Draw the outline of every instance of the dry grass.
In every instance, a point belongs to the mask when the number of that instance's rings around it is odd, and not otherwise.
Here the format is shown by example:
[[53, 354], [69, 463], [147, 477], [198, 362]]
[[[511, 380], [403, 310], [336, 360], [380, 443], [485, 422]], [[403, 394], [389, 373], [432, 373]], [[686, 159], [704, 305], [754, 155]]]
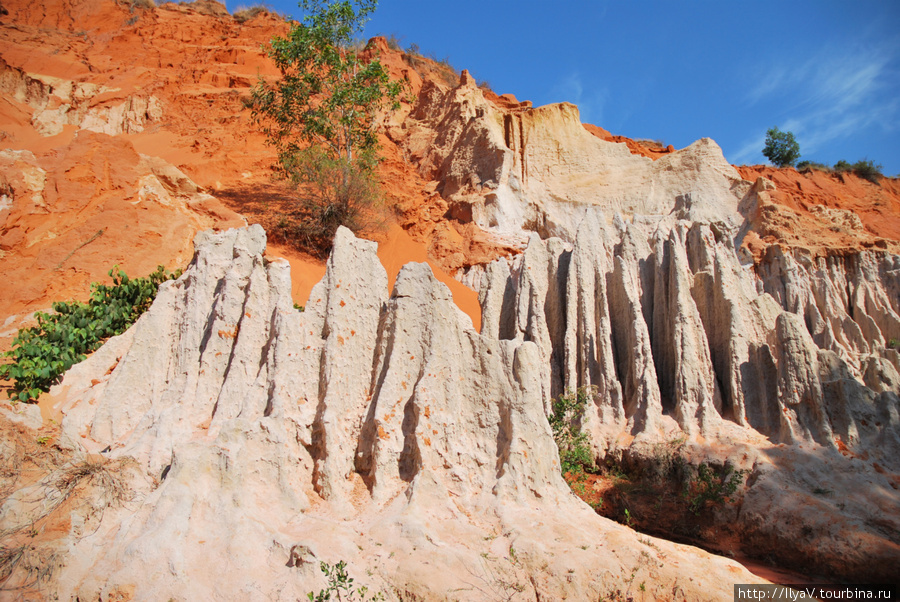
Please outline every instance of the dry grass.
[[269, 14], [270, 10], [264, 5], [255, 5], [253, 6], [240, 6], [236, 8], [233, 14], [233, 18], [240, 23], [244, 23], [262, 14]]
[[154, 0], [117, 0], [122, 5], [129, 7], [129, 9], [132, 13], [135, 9], [143, 9], [143, 10], [155, 8], [157, 6]]
[[37, 432], [22, 428], [0, 420], [0, 506], [9, 503], [9, 513], [4, 518], [5, 527], [0, 533], [0, 592], [16, 592], [21, 599], [46, 598], [53, 575], [65, 563], [60, 540], [72, 534], [71, 517], [77, 514], [98, 526], [105, 508], [122, 505], [135, 496], [123, 477], [124, 470], [134, 462], [129, 459], [115, 460], [76, 456], [51, 443], [58, 435], [58, 427], [44, 428]]
[[44, 550], [34, 545], [25, 544], [9, 548], [0, 546], [0, 592], [6, 592], [17, 591], [23, 594], [28, 593], [38, 594], [43, 584], [47, 582], [57, 570], [63, 566], [62, 555], [57, 552]]

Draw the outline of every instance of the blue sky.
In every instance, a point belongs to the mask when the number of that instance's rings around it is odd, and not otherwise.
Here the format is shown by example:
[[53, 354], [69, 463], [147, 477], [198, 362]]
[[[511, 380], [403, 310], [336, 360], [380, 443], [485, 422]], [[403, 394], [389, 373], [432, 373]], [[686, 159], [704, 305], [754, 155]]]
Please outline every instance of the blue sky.
[[[883, 165], [885, 175], [900, 175], [900, 0], [789, 0], [785, 1], [689, 0], [597, 0], [577, 2], [483, 1], [458, 0], [451, 3], [404, 0], [382, 0], [362, 36], [394, 33], [405, 47], [415, 42], [423, 54], [447, 59], [458, 68], [468, 68], [478, 80], [487, 80], [497, 93], [511, 93], [540, 105], [567, 100], [580, 106], [583, 120], [628, 137], [657, 139], [680, 148], [703, 136], [717, 140], [729, 161], [738, 164], [766, 163], [761, 153], [766, 130], [773, 126], [794, 132], [804, 159], [830, 164], [842, 158], [853, 162], [865, 158]], [[268, 4], [280, 12], [298, 17], [302, 14], [294, 2], [279, 1]], [[240, 2], [229, 0], [232, 11]]]

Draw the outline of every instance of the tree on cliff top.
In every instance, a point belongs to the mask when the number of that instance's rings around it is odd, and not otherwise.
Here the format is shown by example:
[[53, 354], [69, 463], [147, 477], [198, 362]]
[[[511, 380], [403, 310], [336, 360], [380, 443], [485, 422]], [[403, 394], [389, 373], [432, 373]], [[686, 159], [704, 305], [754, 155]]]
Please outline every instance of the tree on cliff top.
[[271, 83], [260, 80], [253, 89], [251, 102], [254, 118], [277, 151], [276, 174], [298, 186], [305, 185], [301, 205], [303, 220], [292, 231], [309, 250], [328, 248], [338, 225], [345, 225], [356, 231], [360, 229], [359, 213], [378, 197], [378, 188], [374, 178], [377, 146], [376, 118], [381, 111], [397, 106], [401, 83], [392, 81], [378, 59], [365, 60], [351, 47], [353, 35], [359, 32], [376, 6], [376, 0], [347, 0], [328, 3], [321, 0], [300, 0], [299, 7], [306, 13], [301, 23], [293, 22], [286, 37], [273, 37], [268, 53], [280, 71], [281, 79]]
[[800, 157], [799, 145], [796, 141], [793, 134], [788, 131], [782, 132], [776, 126], [767, 131], [765, 146], [762, 152], [765, 157], [769, 159], [772, 163], [779, 167], [793, 166]]

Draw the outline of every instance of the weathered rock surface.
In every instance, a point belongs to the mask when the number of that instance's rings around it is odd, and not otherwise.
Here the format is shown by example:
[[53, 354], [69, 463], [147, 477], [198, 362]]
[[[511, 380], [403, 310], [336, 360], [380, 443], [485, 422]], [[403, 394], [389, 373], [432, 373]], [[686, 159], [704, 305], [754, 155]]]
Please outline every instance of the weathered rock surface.
[[19, 284], [0, 297], [0, 315], [13, 320], [0, 331], [0, 346], [37, 310], [47, 309], [54, 300], [86, 299], [92, 282], [102, 281], [115, 264], [131, 275], [146, 275], [162, 264], [171, 269], [184, 266], [191, 256], [191, 241], [197, 232], [213, 227], [236, 227], [248, 223], [213, 195], [253, 176], [265, 182], [269, 153], [261, 136], [249, 131], [249, 111], [240, 104], [240, 89], [248, 89], [258, 75], [274, 72], [259, 45], [285, 26], [269, 14], [242, 25], [233, 19], [200, 14], [201, 5], [159, 8], [118, 3], [110, 0], [29, 2], [6, 0], [0, 31], [0, 112], [3, 149], [0, 153], [0, 271]]
[[95, 531], [70, 537], [70, 558], [54, 584], [60, 597], [96, 598], [127, 590], [137, 599], [179, 598], [256, 599], [297, 598], [324, 585], [316, 563], [346, 560], [354, 577], [391, 595], [401, 593], [427, 599], [483, 599], [499, 586], [528, 597], [588, 599], [610, 594], [634, 571], [659, 600], [729, 595], [731, 581], [752, 582], [756, 579], [734, 562], [660, 540], [641, 544], [633, 531], [601, 518], [574, 496], [560, 476], [557, 452], [544, 414], [546, 373], [541, 342], [480, 335], [423, 263], [402, 269], [390, 296], [373, 244], [340, 230], [325, 278], [313, 291], [304, 313], [292, 308], [287, 262], [262, 260], [265, 235], [258, 227], [198, 236], [195, 258], [181, 279], [164, 285], [152, 307], [132, 328], [70, 371], [53, 394], [64, 400], [63, 443], [112, 458], [136, 457], [144, 477], [131, 479], [137, 502], [106, 510]]
[[741, 222], [737, 207], [752, 188], [724, 158], [718, 146], [709, 139], [699, 140], [688, 147], [653, 160], [633, 154], [624, 143], [609, 142], [589, 133], [581, 124], [577, 107], [566, 102], [532, 109], [530, 105], [504, 108], [488, 100], [471, 78], [463, 76], [458, 87], [448, 90], [436, 83], [427, 82], [422, 86], [416, 106], [403, 126], [407, 130], [406, 149], [422, 174], [440, 182], [439, 191], [449, 204], [450, 215], [463, 221], [511, 234], [527, 229], [573, 241], [579, 224], [591, 207], [600, 206], [612, 213], [652, 215], [675, 214], [684, 218]]
[[[324, 276], [301, 313], [293, 309], [288, 264], [264, 259], [265, 237], [259, 228], [199, 235], [193, 265], [178, 282], [166, 284], [149, 314], [69, 373], [55, 395], [69, 452], [127, 463], [128, 504], [116, 505], [100, 490], [86, 512], [65, 508], [64, 566], [49, 586], [63, 599], [294, 599], [323, 585], [317, 562], [347, 560], [356, 579], [404, 599], [597, 598], [645, 581], [653, 599], [731, 597], [731, 583], [754, 580], [731, 562], [635, 533], [596, 516], [563, 483], [545, 415], [555, 395], [590, 386], [593, 405], [582, 419], [596, 458], [648, 463], [661, 445], [683, 440], [688, 460], [748, 470], [740, 503], [710, 519], [734, 527], [749, 552], [850, 579], [891, 580], [900, 561], [900, 353], [900, 269], [896, 180], [873, 185], [854, 178], [729, 166], [712, 140], [657, 152], [580, 123], [574, 105], [532, 106], [476, 87], [470, 75], [445, 83], [436, 64], [392, 51], [378, 39], [371, 46], [417, 96], [388, 121], [382, 172], [404, 229], [480, 295], [484, 323], [479, 334], [424, 263], [404, 267], [392, 289], [371, 244], [341, 231]], [[5, 150], [0, 151], [0, 266], [17, 287], [0, 300], [1, 337], [12, 334], [21, 317], [96, 280], [116, 261], [131, 273], [148, 273], [160, 262], [183, 265], [196, 230], [244, 222], [205, 191], [221, 195], [245, 213], [266, 206], [272, 195], [258, 188], [270, 157], [239, 99], [258, 72], [275, 73], [258, 46], [285, 25], [268, 16], [240, 23], [211, 1], [144, 9], [108, 1], [35, 3], [11, 0], [0, 41], [0, 102]], [[40, 495], [58, 474], [8, 497], [0, 526], [26, 525]], [[39, 410], [3, 413], [26, 430], [42, 424]]]
[[[886, 344], [896, 333], [900, 308], [898, 256], [872, 250], [851, 256], [810, 259], [808, 255], [784, 253], [773, 247], [758, 268], [741, 264], [733, 242], [734, 231], [722, 222], [635, 219], [626, 226], [617, 218], [612, 226], [596, 211], [584, 219], [573, 244], [533, 236], [521, 262], [498, 261], [486, 269], [482, 284], [484, 333], [498, 338], [534, 342], [539, 348], [542, 389], [552, 395], [593, 386], [595, 405], [583, 419], [598, 459], [626, 456], [639, 463], [647, 460], [655, 445], [686, 437], [696, 462], [708, 457], [749, 470], [747, 499], [736, 521], [752, 541], [766, 541], [780, 556], [807, 566], [827, 566], [833, 574], [887, 578], [900, 558], [896, 505], [900, 430], [895, 351]], [[837, 504], [819, 503], [814, 516], [793, 511], [799, 478], [810, 491], [842, 491], [846, 488], [871, 492], [869, 502], [856, 498]], [[856, 521], [849, 529], [819, 529], [824, 512], [835, 525]], [[802, 538], [779, 527], [785, 521], [817, 536]], [[888, 528], [860, 523], [855, 518], [867, 512]], [[762, 520], [767, 511], [781, 516], [776, 522]], [[782, 461], [792, 468], [771, 469]]]

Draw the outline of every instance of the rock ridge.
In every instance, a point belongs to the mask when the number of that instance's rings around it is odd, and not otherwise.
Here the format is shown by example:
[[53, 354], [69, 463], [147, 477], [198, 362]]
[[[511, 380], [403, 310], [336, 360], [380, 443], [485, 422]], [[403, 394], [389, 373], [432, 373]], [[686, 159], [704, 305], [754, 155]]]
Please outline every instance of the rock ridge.
[[[556, 448], [545, 416], [541, 344], [478, 334], [425, 263], [404, 266], [390, 295], [373, 244], [340, 229], [324, 279], [315, 288], [303, 313], [291, 306], [288, 263], [264, 260], [265, 232], [257, 227], [197, 235], [194, 260], [179, 280], [163, 284], [152, 307], [133, 327], [71, 370], [53, 393], [61, 400], [63, 440], [75, 448], [113, 458], [135, 457], [145, 477], [131, 483], [143, 496], [135, 508], [108, 509], [94, 534], [71, 540], [73, 562], [61, 570], [57, 593], [64, 597], [102, 597], [128, 586], [137, 600], [175, 593], [257, 599], [303, 594], [321, 581], [313, 559], [377, 568], [365, 581], [386, 592], [413, 592], [422, 599], [482, 599], [467, 570], [501, 571], [534, 595], [583, 598], [604, 595], [630, 570], [651, 572], [661, 599], [699, 595], [698, 587], [722, 587], [731, 574], [753, 583], [754, 577], [733, 563], [660, 540], [644, 559], [634, 532], [599, 517], [572, 495], [560, 474]], [[710, 580], [683, 580], [672, 559], [699, 565]], [[200, 534], [219, 543], [212, 550], [195, 543]], [[495, 554], [513, 559], [507, 569], [496, 563]], [[485, 540], [484, 533], [497, 533], [500, 548]]]

